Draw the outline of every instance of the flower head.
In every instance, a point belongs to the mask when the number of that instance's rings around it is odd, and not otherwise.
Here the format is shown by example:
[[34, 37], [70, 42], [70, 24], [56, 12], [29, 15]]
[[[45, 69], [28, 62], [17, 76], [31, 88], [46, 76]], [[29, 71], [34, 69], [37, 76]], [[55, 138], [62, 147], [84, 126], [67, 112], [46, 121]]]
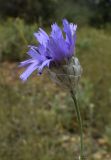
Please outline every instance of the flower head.
[[[24, 81], [30, 76], [33, 71], [37, 70], [39, 75], [40, 74], [41, 74], [44, 68], [50, 68], [53, 66], [58, 66], [58, 67], [64, 63], [64, 62], [68, 64], [68, 63], [72, 57], [75, 53], [76, 32], [77, 27], [78, 26], [68, 22], [65, 18], [63, 21], [63, 30], [55, 23], [51, 26], [52, 30], [49, 36], [45, 31], [40, 28], [38, 32], [33, 34], [39, 43], [39, 45], [37, 46], [29, 46], [29, 50], [27, 53], [30, 57], [30, 58], [20, 63], [20, 66], [23, 67], [28, 66], [26, 70], [21, 74], [20, 78]], [[64, 38], [63, 32], [65, 33], [65, 37]]]

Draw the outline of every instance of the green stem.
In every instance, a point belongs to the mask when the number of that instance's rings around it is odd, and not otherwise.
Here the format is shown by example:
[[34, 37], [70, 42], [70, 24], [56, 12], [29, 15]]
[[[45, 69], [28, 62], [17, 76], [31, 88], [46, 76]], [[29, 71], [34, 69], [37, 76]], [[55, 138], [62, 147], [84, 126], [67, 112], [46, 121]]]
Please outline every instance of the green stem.
[[75, 109], [77, 116], [78, 121], [80, 130], [80, 160], [83, 160], [83, 130], [82, 121], [79, 108], [75, 94], [71, 89], [70, 93], [71, 91], [71, 95], [75, 105]]

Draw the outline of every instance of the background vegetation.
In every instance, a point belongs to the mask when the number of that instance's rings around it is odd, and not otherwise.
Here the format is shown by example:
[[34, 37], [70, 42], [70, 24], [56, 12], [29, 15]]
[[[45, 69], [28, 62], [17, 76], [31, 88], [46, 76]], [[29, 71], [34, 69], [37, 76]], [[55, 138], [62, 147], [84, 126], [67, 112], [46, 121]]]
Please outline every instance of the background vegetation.
[[86, 1], [78, 0], [70, 0], [66, 1], [62, 0], [23, 0], [15, 0], [6, 1], [0, 0], [0, 160], [57, 160], [76, 160], [79, 153], [79, 131], [76, 116], [74, 110], [72, 101], [69, 94], [64, 90], [54, 84], [45, 73], [41, 76], [37, 77], [35, 72], [32, 76], [26, 83], [22, 83], [19, 79], [19, 75], [23, 72], [23, 69], [18, 68], [18, 64], [26, 58], [27, 45], [32, 44], [37, 44], [32, 34], [40, 27], [42, 27], [49, 32], [50, 30], [49, 25], [56, 20], [61, 26], [61, 20], [65, 17], [78, 24], [76, 50], [76, 54], [79, 58], [84, 71], [82, 77], [79, 88], [78, 96], [79, 104], [80, 105], [84, 128], [84, 138], [86, 159], [91, 160], [111, 160], [111, 79], [111, 65], [110, 61], [111, 57], [111, 0], [84, 0]]

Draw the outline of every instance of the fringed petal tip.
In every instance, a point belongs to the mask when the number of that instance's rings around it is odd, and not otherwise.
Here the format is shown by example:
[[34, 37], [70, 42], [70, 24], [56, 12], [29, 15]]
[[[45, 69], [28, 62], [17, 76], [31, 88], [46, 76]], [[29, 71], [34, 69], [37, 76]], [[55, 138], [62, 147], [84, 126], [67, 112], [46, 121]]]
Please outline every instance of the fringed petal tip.
[[27, 78], [22, 75], [21, 74], [19, 78], [23, 81], [21, 82], [26, 82]]
[[35, 38], [36, 38], [39, 43], [44, 45], [45, 47], [46, 45], [46, 44], [49, 38], [48, 34], [42, 29], [40, 28], [39, 27], [39, 31], [34, 33]]
[[69, 31], [73, 36], [74, 32], [76, 32], [77, 28], [77, 24], [70, 23], [65, 19], [63, 19], [63, 24], [64, 28], [63, 28], [66, 34], [69, 34]]

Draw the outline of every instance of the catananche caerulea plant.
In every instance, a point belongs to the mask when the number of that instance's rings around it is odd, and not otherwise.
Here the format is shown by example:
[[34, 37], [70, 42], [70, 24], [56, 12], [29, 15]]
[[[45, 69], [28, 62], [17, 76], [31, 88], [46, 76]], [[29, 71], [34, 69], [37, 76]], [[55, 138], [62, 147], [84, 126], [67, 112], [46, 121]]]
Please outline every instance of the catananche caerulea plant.
[[63, 21], [63, 30], [55, 23], [51, 26], [52, 30], [49, 36], [45, 31], [40, 28], [38, 32], [33, 34], [35, 35], [36, 40], [40, 43], [36, 46], [29, 45], [29, 51], [26, 53], [30, 56], [29, 57], [28, 59], [20, 63], [20, 67], [27, 67], [27, 68], [20, 76], [20, 78], [24, 81], [28, 80], [27, 79], [31, 74], [33, 72], [37, 69], [38, 75], [42, 74], [43, 70], [46, 69], [51, 78], [57, 83], [63, 86], [69, 90], [75, 104], [75, 108], [80, 128], [81, 135], [80, 138], [81, 146], [81, 150], [80, 159], [82, 160], [83, 156], [83, 140], [82, 127], [82, 123], [79, 108], [77, 103], [76, 94], [76, 90], [82, 71], [82, 69], [78, 59], [75, 56], [75, 49], [76, 35], [77, 25], [70, 23], [65, 19]]

